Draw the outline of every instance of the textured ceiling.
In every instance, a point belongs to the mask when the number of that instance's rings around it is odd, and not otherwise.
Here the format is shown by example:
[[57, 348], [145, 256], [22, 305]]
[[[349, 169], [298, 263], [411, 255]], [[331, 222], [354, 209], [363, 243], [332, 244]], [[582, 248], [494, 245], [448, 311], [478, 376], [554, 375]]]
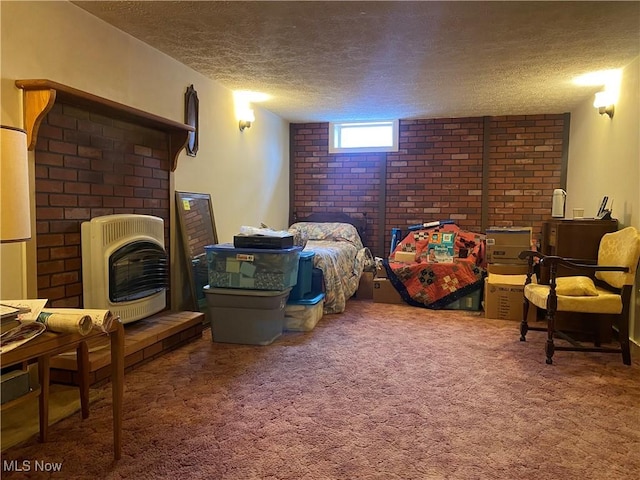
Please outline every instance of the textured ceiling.
[[74, 1], [76, 5], [232, 90], [254, 90], [272, 95], [262, 106], [291, 122], [408, 118], [425, 118], [566, 112], [593, 94], [599, 87], [573, 85], [572, 78], [591, 71], [624, 67], [640, 54], [640, 2], [479, 2], [335, 1], [325, 2], [157, 1]]

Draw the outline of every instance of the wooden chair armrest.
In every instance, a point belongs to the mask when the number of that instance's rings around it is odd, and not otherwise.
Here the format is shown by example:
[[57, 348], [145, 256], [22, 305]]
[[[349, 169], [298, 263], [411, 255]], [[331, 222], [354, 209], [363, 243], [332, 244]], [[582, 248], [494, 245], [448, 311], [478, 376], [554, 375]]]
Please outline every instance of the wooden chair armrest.
[[529, 258], [544, 258], [544, 255], [539, 252], [531, 250], [524, 250], [523, 252], [522, 250], [518, 256], [519, 259], [523, 260]]
[[596, 265], [598, 261], [590, 259], [583, 259], [563, 257], [558, 257], [548, 256], [544, 255], [539, 252], [530, 250], [526, 250], [519, 253], [519, 259], [525, 259], [530, 257], [537, 258], [541, 260], [546, 257], [560, 258], [565, 261], [577, 264], [585, 265]]
[[595, 265], [597, 264], [597, 260], [589, 259], [583, 259], [575, 258], [563, 257], [564, 260], [570, 262], [578, 264]]
[[539, 278], [539, 272], [535, 272], [538, 270], [538, 262], [535, 262], [535, 259], [540, 259], [545, 257], [539, 252], [531, 250], [520, 251], [519, 258], [522, 259], [527, 259], [528, 268], [527, 273], [527, 277], [525, 281], [525, 285], [531, 284], [534, 272]]
[[[591, 263], [579, 263], [572, 260], [575, 260], [557, 256], [543, 256], [540, 260], [540, 265], [545, 266], [556, 267], [560, 265], [573, 269], [582, 269], [594, 273], [598, 271], [607, 271], [628, 272], [630, 267], [616, 266], [611, 266], [599, 265]], [[556, 268], [552, 268], [552, 270], [556, 270]]]

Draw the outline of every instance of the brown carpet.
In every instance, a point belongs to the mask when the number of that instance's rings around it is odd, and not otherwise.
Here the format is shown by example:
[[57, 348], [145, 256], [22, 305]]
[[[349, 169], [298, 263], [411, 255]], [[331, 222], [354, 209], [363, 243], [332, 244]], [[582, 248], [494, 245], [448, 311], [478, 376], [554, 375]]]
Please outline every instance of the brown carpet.
[[3, 453], [3, 466], [12, 460], [63, 462], [61, 474], [3, 473], [3, 478], [128, 479], [346, 479], [636, 479], [640, 477], [640, 363], [624, 367], [620, 355], [557, 352], [553, 366], [544, 364], [544, 334], [530, 331], [528, 343], [520, 343], [517, 322], [488, 320], [468, 312], [440, 311], [351, 300], [344, 314], [325, 316], [312, 333], [288, 333], [269, 347], [213, 344], [208, 329], [202, 338], [125, 375], [124, 457], [115, 464], [112, 459], [111, 403], [107, 385], [103, 398], [92, 405], [90, 419], [82, 421], [75, 415], [51, 426], [50, 443], [38, 444], [34, 438]]

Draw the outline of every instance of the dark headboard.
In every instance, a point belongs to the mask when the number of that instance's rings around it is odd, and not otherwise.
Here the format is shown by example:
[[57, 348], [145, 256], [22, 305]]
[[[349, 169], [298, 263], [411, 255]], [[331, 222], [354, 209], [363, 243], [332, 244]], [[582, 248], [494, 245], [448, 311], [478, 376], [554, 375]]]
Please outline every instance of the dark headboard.
[[317, 212], [309, 214], [307, 217], [299, 217], [294, 212], [293, 222], [319, 222], [317, 223], [334, 222], [347, 223], [353, 225], [357, 230], [364, 245], [367, 246], [366, 230], [367, 232], [367, 222], [366, 215], [356, 217], [352, 217], [342, 212]]

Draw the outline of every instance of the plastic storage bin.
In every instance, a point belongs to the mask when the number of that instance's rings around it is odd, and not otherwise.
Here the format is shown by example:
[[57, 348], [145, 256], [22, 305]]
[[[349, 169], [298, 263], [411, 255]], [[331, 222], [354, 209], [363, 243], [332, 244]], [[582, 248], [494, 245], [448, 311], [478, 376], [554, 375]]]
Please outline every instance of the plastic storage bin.
[[230, 243], [205, 246], [207, 258], [209, 286], [213, 287], [282, 291], [295, 285], [297, 281], [298, 269], [298, 263], [301, 247], [297, 246], [284, 249], [248, 249], [236, 248]]
[[208, 269], [206, 260], [206, 256], [204, 253], [192, 258], [192, 269], [196, 291], [196, 297], [198, 304], [198, 306], [201, 310], [206, 307], [206, 299], [203, 290], [204, 287], [208, 285]]
[[315, 254], [314, 252], [307, 251], [302, 251], [300, 252], [297, 277], [297, 282], [290, 292], [288, 303], [302, 298], [311, 293], [312, 289], [312, 279], [313, 261]]
[[313, 297], [297, 300], [292, 302], [288, 302], [285, 308], [284, 326], [284, 330], [289, 331], [311, 331], [316, 325], [323, 315], [324, 293], [319, 293]]
[[312, 267], [312, 280], [311, 291], [321, 293], [325, 292], [323, 273], [320, 268]]
[[475, 291], [445, 306], [444, 309], [451, 310], [458, 310], [479, 311], [481, 308], [482, 288]]
[[278, 291], [245, 290], [212, 288], [208, 286], [204, 288], [211, 323], [212, 337], [213, 342], [259, 345], [268, 345], [281, 336], [283, 331], [286, 300], [290, 290]]

